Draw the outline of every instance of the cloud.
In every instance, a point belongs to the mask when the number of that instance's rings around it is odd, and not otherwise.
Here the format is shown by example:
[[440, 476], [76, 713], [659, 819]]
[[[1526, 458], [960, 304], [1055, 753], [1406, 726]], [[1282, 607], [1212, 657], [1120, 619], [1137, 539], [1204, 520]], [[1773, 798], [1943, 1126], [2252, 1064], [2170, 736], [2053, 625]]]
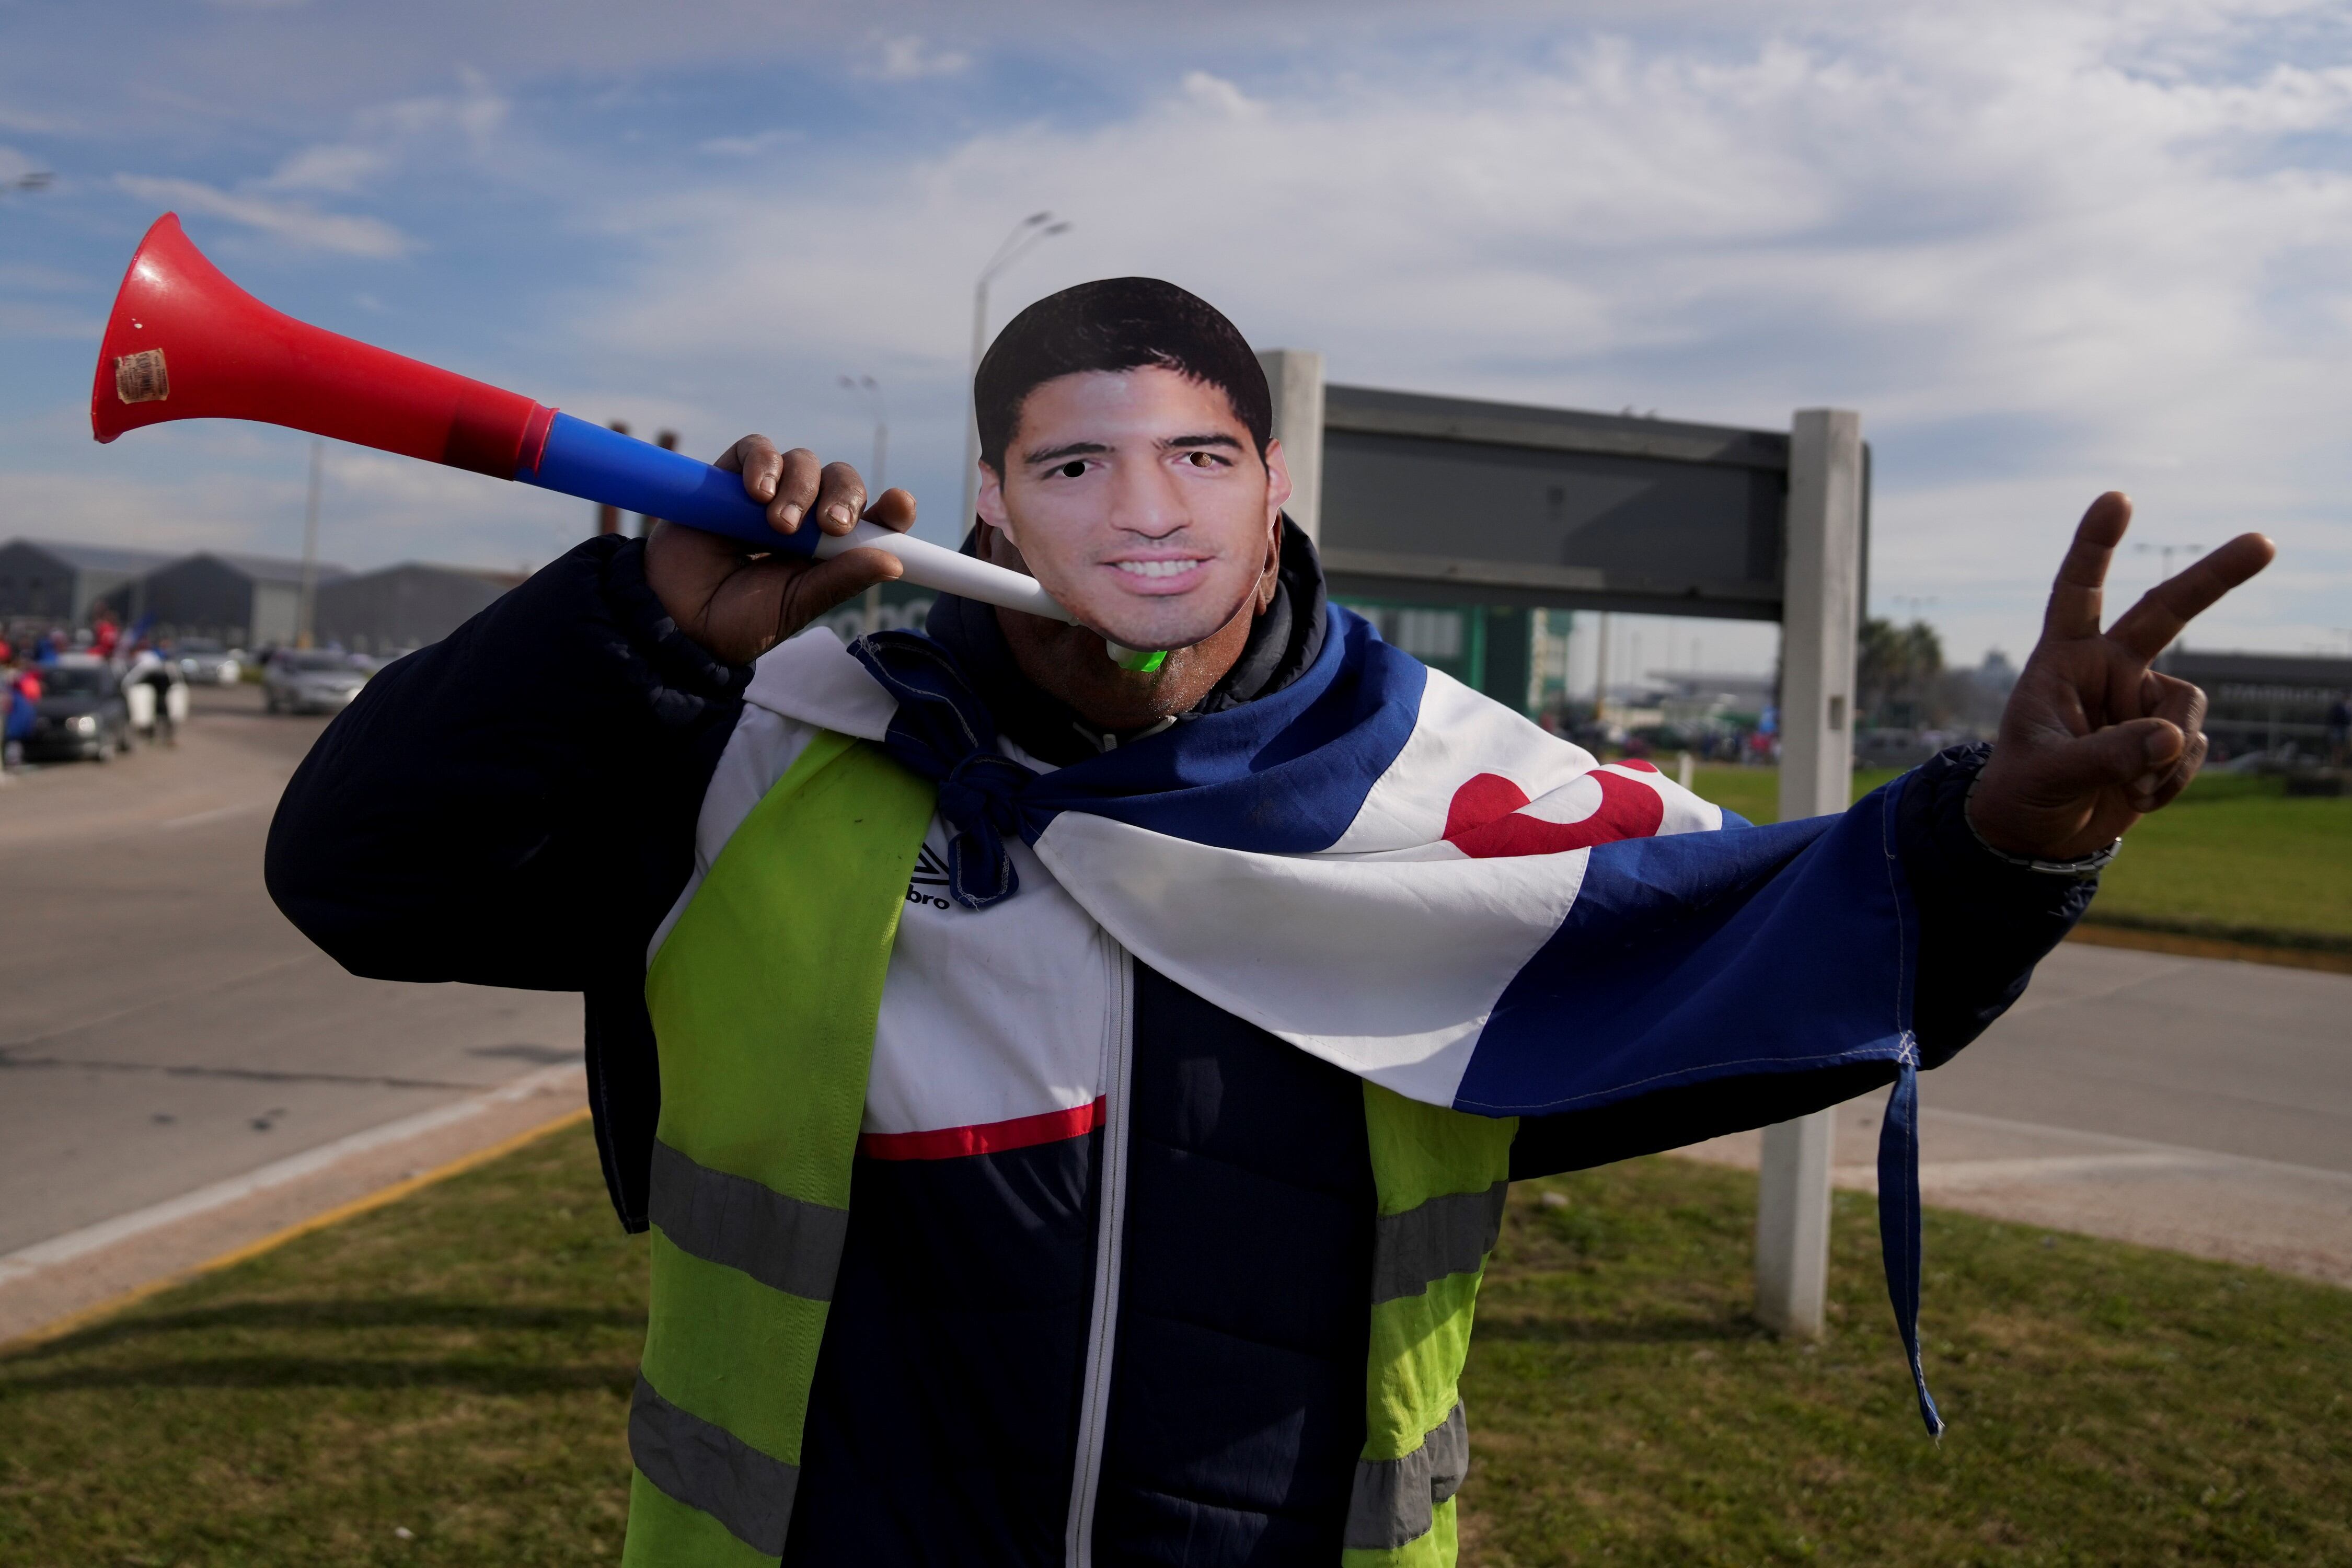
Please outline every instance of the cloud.
[[2245, 525], [2273, 529], [2289, 547], [2284, 569], [2215, 617], [2236, 638], [2321, 619], [2328, 573], [2352, 563], [2352, 532], [2339, 517], [2352, 391], [2340, 372], [2352, 341], [2352, 69], [2271, 58], [2263, 17], [2184, 6], [2168, 21], [1979, 5], [1731, 41], [1590, 37], [1502, 56], [1353, 58], [1326, 72], [1291, 59], [1279, 84], [1192, 71], [1097, 123], [1000, 121], [918, 160], [797, 159], [762, 202], [731, 189], [668, 191], [605, 218], [642, 244], [646, 263], [577, 321], [585, 340], [647, 365], [688, 363], [741, 399], [797, 363], [888, 367], [895, 396], [916, 408], [902, 449], [952, 451], [972, 276], [1010, 221], [1046, 205], [1076, 223], [998, 281], [992, 322], [1054, 286], [1127, 271], [1171, 277], [1218, 301], [1256, 342], [1325, 349], [1336, 380], [1780, 427], [1798, 405], [1855, 405], [1881, 448], [1872, 574], [1880, 594], [1937, 593], [1957, 644], [2022, 643], [2073, 515], [2111, 483], [2141, 494], [2141, 538], [2215, 542]]
[[[2090, 493], [2120, 482], [2142, 501], [2139, 539], [2213, 543], [2241, 525], [2271, 528], [2287, 547], [2281, 568], [2200, 632], [2258, 645], [2343, 621], [2352, 538], [2336, 500], [2352, 485], [2352, 390], [2340, 373], [2352, 342], [2352, 39], [2335, 7], [2290, 0], [2172, 0], [2061, 7], [1992, 0], [1906, 5], [1811, 0], [1762, 10], [1716, 4], [1460, 6], [1200, 5], [1213, 47], [1045, 1], [1020, 12], [1024, 55], [999, 53], [1007, 17], [932, 4], [860, 12], [721, 3], [674, 17], [624, 5], [464, 7], [418, 0], [427, 15], [267, 17], [268, 47], [213, 59], [202, 100], [252, 107], [231, 163], [169, 164], [208, 184], [125, 185], [246, 224], [361, 225], [318, 249], [487, 258], [465, 289], [500, 300], [498, 257], [526, 252], [511, 227], [457, 228], [485, 188], [567, 242], [534, 250], [528, 307], [467, 342], [468, 367], [593, 411], [682, 427], [698, 450], [754, 426], [861, 454], [867, 433], [832, 378], [871, 372], [890, 389], [893, 470], [925, 497], [928, 529], [951, 524], [973, 274], [1013, 221], [1045, 205], [1076, 222], [993, 285], [992, 325], [1045, 290], [1091, 276], [1152, 272], [1207, 293], [1260, 342], [1321, 348], [1341, 381], [1779, 427], [1797, 405], [1858, 406], [1878, 453], [1873, 579], [1879, 595], [1933, 595], [1954, 651], [2028, 641], [2054, 543]], [[775, 59], [883, 82], [958, 76], [952, 95], [842, 87], [908, 112], [772, 130]], [[317, 207], [430, 173], [434, 205], [340, 219]], [[448, 514], [489, 528], [498, 505], [450, 496]], [[369, 279], [391, 309], [418, 321], [427, 303]], [[2136, 592], [2155, 562], [2127, 555], [2117, 577]], [[449, 86], [451, 57], [488, 62]]]
[[0, 473], [0, 503], [13, 518], [39, 519], [41, 536], [173, 552], [260, 549], [265, 536], [257, 521], [257, 510], [272, 503], [299, 507], [295, 479], [275, 488], [283, 494], [238, 476], [195, 474], [163, 481], [12, 470]]
[[791, 128], [778, 128], [752, 134], [718, 137], [706, 140], [697, 144], [697, 151], [712, 155], [742, 157], [762, 155], [783, 146], [805, 142], [808, 139], [806, 132]]
[[103, 334], [104, 320], [100, 317], [86, 315], [45, 304], [28, 304], [0, 299], [0, 337], [35, 338], [96, 341]]
[[405, 99], [363, 111], [357, 119], [362, 132], [379, 137], [422, 141], [455, 134], [473, 153], [481, 154], [508, 123], [512, 107], [509, 99], [493, 89], [486, 77], [469, 68], [457, 71], [461, 90], [454, 94], [426, 95]]
[[25, 133], [62, 133], [73, 129], [72, 121], [57, 117], [25, 110], [0, 101], [0, 129]]
[[388, 223], [373, 217], [320, 213], [299, 202], [279, 201], [249, 193], [230, 192], [193, 180], [126, 174], [115, 175], [116, 187], [142, 200], [235, 221], [291, 243], [320, 250], [373, 258], [397, 258], [417, 248], [416, 242]]
[[391, 166], [391, 156], [378, 149], [344, 144], [323, 144], [306, 148], [288, 157], [260, 184], [268, 189], [320, 191], [337, 194], [352, 194], [368, 179]]
[[26, 262], [0, 262], [0, 289], [24, 289], [42, 291], [84, 291], [94, 287], [94, 280], [89, 277], [59, 268]]
[[879, 39], [875, 58], [859, 73], [879, 80], [897, 82], [954, 76], [965, 72], [971, 65], [971, 57], [962, 51], [928, 47], [920, 37], [910, 35]]

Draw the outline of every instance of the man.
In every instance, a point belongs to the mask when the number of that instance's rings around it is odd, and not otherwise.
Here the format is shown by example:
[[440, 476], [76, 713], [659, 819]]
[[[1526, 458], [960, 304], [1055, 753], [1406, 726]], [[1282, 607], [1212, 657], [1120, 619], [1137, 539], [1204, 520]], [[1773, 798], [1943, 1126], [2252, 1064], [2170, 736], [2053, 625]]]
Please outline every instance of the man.
[[30, 665], [10, 670], [5, 691], [5, 718], [0, 718], [0, 769], [12, 773], [23, 767], [25, 742], [34, 731], [43, 689], [37, 666]]
[[[1066, 290], [1009, 323], [980, 368], [981, 519], [966, 548], [1043, 581], [1085, 624], [1070, 626], [942, 598], [928, 630], [839, 643], [798, 628], [898, 570], [875, 552], [804, 563], [664, 524], [646, 542], [591, 541], [440, 644], [383, 671], [305, 762], [272, 827], [269, 886], [290, 918], [359, 973], [583, 990], [600, 1152], [623, 1223], [652, 1231], [653, 1321], [632, 1414], [631, 1562], [825, 1563], [1448, 1563], [1467, 1447], [1454, 1380], [1507, 1180], [1598, 1163], [1824, 1107], [1949, 1058], [2005, 1008], [2081, 910], [2119, 835], [2184, 786], [2202, 757], [2201, 694], [2146, 668], [2182, 623], [2269, 559], [2251, 535], [2203, 558], [2102, 636], [2097, 587], [2128, 506], [2104, 497], [2084, 519], [1997, 746], [1951, 752], [1839, 819], [1748, 830], [1639, 765], [1607, 766], [1396, 653], [1325, 596], [1313, 547], [1280, 513], [1288, 488], [1263, 374], [1225, 318], [1171, 284], [1123, 279]], [[913, 522], [912, 499], [754, 436], [725, 457], [780, 531]], [[1115, 664], [1108, 644], [1168, 653], [1150, 672]]]
[[180, 667], [152, 645], [142, 640], [120, 682], [127, 697], [131, 698], [131, 724], [145, 740], [175, 746], [178, 724], [185, 719], [188, 704], [185, 677]]

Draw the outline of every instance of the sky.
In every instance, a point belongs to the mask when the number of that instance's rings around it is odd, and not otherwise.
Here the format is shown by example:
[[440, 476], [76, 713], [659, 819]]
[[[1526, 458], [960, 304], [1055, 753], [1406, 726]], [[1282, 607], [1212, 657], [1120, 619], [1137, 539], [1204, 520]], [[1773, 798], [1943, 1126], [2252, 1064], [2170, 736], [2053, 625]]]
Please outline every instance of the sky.
[[[2124, 595], [2244, 528], [2278, 539], [2280, 563], [2189, 634], [2197, 646], [2352, 652], [2352, 7], [2278, 0], [2054, 4], [1403, 4], [624, 5], [603, 0], [407, 0], [396, 8], [249, 0], [100, 6], [0, 3], [0, 533], [169, 548], [299, 552], [309, 438], [263, 426], [194, 421], [91, 443], [86, 397], [105, 310], [140, 233], [168, 208], [231, 278], [288, 312], [644, 433], [673, 427], [704, 458], [751, 430], [865, 463], [876, 405], [840, 378], [872, 376], [888, 425], [888, 479], [915, 491], [932, 537], [956, 533], [974, 275], [1024, 216], [1047, 210], [1071, 224], [997, 279], [989, 326], [1058, 287], [1125, 272], [1169, 277], [1215, 301], [1255, 344], [1321, 350], [1333, 382], [1783, 429], [1797, 407], [1853, 407], [1874, 448], [1872, 612], [1936, 625], [1955, 663], [2031, 647], [2050, 573], [2081, 508], [2109, 487], [2133, 493], [2140, 517], [2113, 579]], [[353, 569], [415, 559], [506, 567], [542, 564], [589, 530], [585, 503], [341, 446], [327, 458], [320, 553]], [[1772, 628], [1683, 622], [1645, 630], [1645, 666], [1769, 667]]]

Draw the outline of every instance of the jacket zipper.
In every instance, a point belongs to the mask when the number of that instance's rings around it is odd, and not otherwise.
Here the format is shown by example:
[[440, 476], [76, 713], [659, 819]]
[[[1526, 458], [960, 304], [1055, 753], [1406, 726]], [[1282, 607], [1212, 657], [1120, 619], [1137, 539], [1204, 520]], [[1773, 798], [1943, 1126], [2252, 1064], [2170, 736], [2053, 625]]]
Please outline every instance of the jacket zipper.
[[1130, 1103], [1129, 1082], [1132, 1061], [1132, 967], [1130, 956], [1106, 932], [1102, 937], [1111, 964], [1111, 1009], [1107, 1024], [1104, 1056], [1105, 1132], [1102, 1157], [1093, 1296], [1066, 1544], [1066, 1563], [1069, 1568], [1091, 1568], [1091, 1537], [1097, 1506], [1110, 1394], [1122, 1261]]

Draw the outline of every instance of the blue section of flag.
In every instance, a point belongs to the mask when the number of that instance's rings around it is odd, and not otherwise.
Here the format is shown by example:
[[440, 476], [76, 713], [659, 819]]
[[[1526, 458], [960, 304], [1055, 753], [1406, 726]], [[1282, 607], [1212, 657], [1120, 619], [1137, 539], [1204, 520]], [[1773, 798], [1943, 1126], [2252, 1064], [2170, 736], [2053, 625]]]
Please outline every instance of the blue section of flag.
[[1315, 664], [1282, 690], [1221, 712], [1181, 721], [1173, 730], [1034, 777], [1017, 768], [974, 768], [967, 759], [995, 750], [994, 722], [940, 645], [912, 633], [881, 633], [860, 639], [849, 649], [899, 703], [883, 743], [892, 755], [922, 775], [956, 786], [940, 800], [941, 817], [980, 838], [1013, 826], [1032, 844], [1062, 811], [1081, 811], [1180, 839], [1223, 848], [1266, 853], [1308, 853], [1327, 848], [1344, 835], [1414, 731], [1428, 676], [1427, 667], [1383, 642], [1365, 618], [1333, 605], [1328, 635]]
[[1155, 832], [1223, 848], [1266, 853], [1307, 853], [1329, 847], [1350, 827], [1374, 784], [1386, 773], [1415, 730], [1428, 678], [1427, 667], [1381, 640], [1365, 618], [1332, 605], [1328, 635], [1315, 665], [1282, 690], [1216, 714], [1181, 721], [1172, 732], [1055, 771], [1031, 787], [1032, 808], [1046, 814], [1028, 835], [1033, 842], [1056, 810], [1080, 810]]
[[1899, 779], [1838, 816], [1603, 844], [1594, 847], [1570, 914], [1497, 1000], [1457, 1092], [1455, 1108], [1493, 1115], [1538, 1114], [1595, 1105], [1715, 1078], [1815, 1069], [1862, 1060], [1897, 1060], [1906, 1049], [1916, 927], [1891, 838]]

